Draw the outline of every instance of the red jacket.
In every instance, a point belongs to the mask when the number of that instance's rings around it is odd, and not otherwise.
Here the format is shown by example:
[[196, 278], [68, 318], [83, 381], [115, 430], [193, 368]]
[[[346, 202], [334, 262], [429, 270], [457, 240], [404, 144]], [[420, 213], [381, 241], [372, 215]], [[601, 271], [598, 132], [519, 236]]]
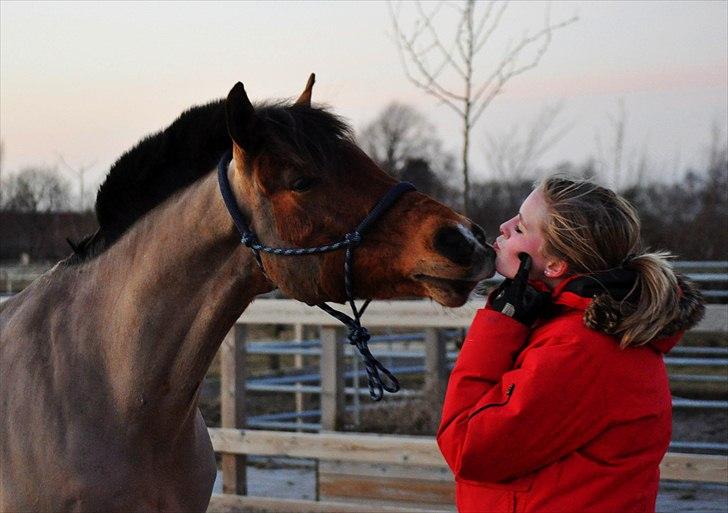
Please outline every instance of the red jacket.
[[[442, 454], [456, 477], [456, 503], [460, 512], [654, 512], [659, 482], [659, 465], [667, 450], [671, 434], [671, 395], [662, 354], [679, 342], [681, 331], [645, 346], [621, 350], [616, 337], [585, 327], [585, 318], [593, 300], [565, 290], [566, 281], [551, 294], [555, 305], [550, 316], [530, 328], [488, 307], [477, 311], [449, 381], [437, 440]], [[677, 327], [683, 329], [702, 315], [702, 304], [698, 295], [680, 303], [700, 310], [685, 313], [686, 322]]]

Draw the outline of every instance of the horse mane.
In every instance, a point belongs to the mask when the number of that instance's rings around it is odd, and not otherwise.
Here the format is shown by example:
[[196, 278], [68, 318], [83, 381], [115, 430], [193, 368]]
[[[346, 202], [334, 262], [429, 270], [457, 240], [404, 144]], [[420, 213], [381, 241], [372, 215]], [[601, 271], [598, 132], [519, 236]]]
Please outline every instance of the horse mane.
[[[168, 128], [144, 138], [135, 146], [120, 157], [111, 167], [97, 194], [95, 209], [99, 230], [76, 243], [68, 241], [75, 253], [65, 261], [70, 265], [86, 261], [101, 254], [147, 213], [173, 195], [209, 173], [232, 144], [226, 125], [225, 100], [221, 99], [185, 110]], [[352, 130], [341, 118], [329, 112], [327, 108], [293, 104], [280, 101], [255, 105], [255, 110], [265, 134], [261, 151], [282, 162], [298, 165], [309, 163], [321, 169], [330, 168], [333, 161], [340, 156], [343, 146], [353, 142]]]

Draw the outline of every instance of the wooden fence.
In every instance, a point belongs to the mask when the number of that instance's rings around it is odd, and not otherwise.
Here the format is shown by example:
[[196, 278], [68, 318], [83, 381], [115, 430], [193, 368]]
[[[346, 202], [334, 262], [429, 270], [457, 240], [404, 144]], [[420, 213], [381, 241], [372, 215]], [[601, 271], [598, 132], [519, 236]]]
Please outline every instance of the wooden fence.
[[[249, 454], [317, 459], [338, 470], [335, 481], [327, 484], [319, 478], [318, 487], [339, 501], [316, 501], [266, 498], [239, 495], [230, 490], [223, 494], [213, 496], [210, 511], [234, 508], [249, 510], [261, 509], [270, 512], [345, 512], [378, 510], [396, 512], [453, 511], [454, 481], [433, 439], [428, 437], [393, 436], [323, 432], [318, 434], [212, 428], [210, 433], [215, 451], [231, 456]], [[728, 472], [728, 458], [723, 456], [668, 453], [661, 464], [662, 479], [716, 483], [726, 483]], [[351, 472], [346, 464], [361, 464]], [[369, 472], [361, 472], [361, 465], [370, 468]], [[385, 466], [388, 472], [379, 471]], [[352, 491], [359, 495], [353, 498]]]
[[[334, 462], [327, 475], [348, 475], [337, 465], [347, 462], [360, 466], [355, 475], [359, 491], [388, 488], [404, 507], [385, 504], [387, 493], [364, 493], [369, 509], [374, 500], [379, 511], [414, 511], [406, 497], [422, 496], [416, 483], [425, 483], [427, 491], [437, 491], [437, 500], [416, 504], [424, 512], [439, 504], [438, 512], [443, 510], [443, 497], [452, 504], [452, 481], [432, 438], [331, 433], [341, 429], [345, 411], [344, 386], [343, 330], [337, 321], [324, 312], [293, 300], [256, 300], [247, 309], [222, 343], [221, 390], [222, 429], [210, 429], [216, 451], [222, 453], [223, 496], [215, 497], [211, 507], [255, 507], [273, 511], [362, 511], [362, 505], [311, 501], [291, 501], [246, 497], [245, 454], [254, 454], [303, 457]], [[249, 324], [287, 324], [319, 326], [321, 343], [321, 427], [329, 433], [313, 434], [241, 430], [245, 424], [245, 345]], [[447, 309], [428, 301], [411, 301], [371, 302], [363, 322], [369, 328], [414, 328], [425, 331], [426, 386], [444, 389], [447, 375], [446, 344], [440, 330], [467, 327], [483, 301], [470, 303], [458, 309]], [[663, 479], [728, 483], [726, 457], [669, 453], [662, 464]], [[706, 317], [693, 331], [728, 333], [728, 305], [709, 305]], [[398, 483], [382, 478], [382, 472], [361, 473], [361, 465], [389, 465], [402, 475], [412, 475], [414, 468], [418, 479], [400, 476]], [[407, 485], [416, 490], [408, 495]]]

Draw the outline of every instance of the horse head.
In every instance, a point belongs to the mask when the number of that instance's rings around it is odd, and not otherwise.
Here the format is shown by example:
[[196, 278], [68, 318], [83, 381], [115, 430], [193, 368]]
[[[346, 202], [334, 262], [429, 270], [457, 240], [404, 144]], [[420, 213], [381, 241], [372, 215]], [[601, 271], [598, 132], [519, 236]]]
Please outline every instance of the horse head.
[[[342, 120], [325, 109], [310, 104], [314, 77], [312, 73], [304, 91], [295, 103], [253, 106], [240, 82], [229, 93], [226, 103], [227, 126], [232, 139], [235, 194], [252, 230], [263, 244], [274, 247], [306, 247], [319, 246], [339, 240], [358, 225], [378, 201], [397, 182], [373, 162], [356, 144], [350, 130]], [[356, 297], [384, 299], [409, 296], [428, 297], [446, 306], [462, 306], [477, 282], [493, 274], [495, 255], [479, 226], [428, 196], [412, 190], [404, 194], [368, 230], [354, 256], [353, 287]], [[263, 265], [269, 277], [284, 294], [312, 305], [327, 301], [343, 302], [346, 298], [343, 279], [344, 255], [342, 251], [296, 257], [262, 254]]]

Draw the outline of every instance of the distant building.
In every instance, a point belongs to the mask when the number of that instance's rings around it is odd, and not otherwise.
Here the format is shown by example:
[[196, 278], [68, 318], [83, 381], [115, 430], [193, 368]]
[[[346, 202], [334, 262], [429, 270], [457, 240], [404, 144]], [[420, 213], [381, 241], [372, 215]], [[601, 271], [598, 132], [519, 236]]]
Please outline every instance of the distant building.
[[91, 212], [49, 212], [45, 213], [29, 212], [0, 211], [0, 261], [5, 262], [19, 263], [23, 254], [27, 254], [31, 263], [40, 262], [51, 262], [59, 260], [71, 254], [72, 250], [65, 238], [68, 238], [75, 242], [85, 235], [92, 233], [97, 229], [95, 215]]

